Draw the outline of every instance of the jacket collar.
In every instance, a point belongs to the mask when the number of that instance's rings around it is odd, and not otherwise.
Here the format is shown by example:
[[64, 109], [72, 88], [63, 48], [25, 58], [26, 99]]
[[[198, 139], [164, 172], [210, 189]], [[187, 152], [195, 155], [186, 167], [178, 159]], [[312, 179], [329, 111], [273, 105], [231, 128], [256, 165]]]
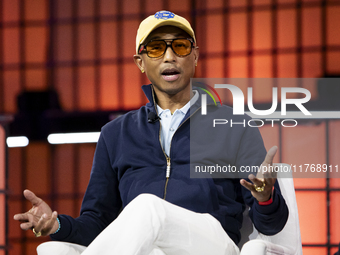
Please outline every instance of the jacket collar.
[[[153, 107], [151, 108], [155, 109], [155, 103], [154, 96], [154, 92], [151, 84], [147, 84], [149, 85], [144, 85], [143, 84], [142, 89], [149, 101], [146, 105], [148, 107]], [[206, 94], [205, 92], [200, 89], [193, 87], [193, 90], [197, 90], [199, 94], [199, 98], [195, 103], [195, 104], [191, 106], [191, 110], [196, 109], [201, 107], [201, 101], [200, 99], [202, 94]], [[207, 104], [210, 105], [214, 105], [214, 103], [211, 97], [209, 95], [207, 98]]]
[[143, 85], [142, 88], [143, 91], [149, 101], [146, 105], [148, 107], [154, 107], [155, 105], [153, 94], [153, 89], [151, 84], [147, 84], [149, 85]]

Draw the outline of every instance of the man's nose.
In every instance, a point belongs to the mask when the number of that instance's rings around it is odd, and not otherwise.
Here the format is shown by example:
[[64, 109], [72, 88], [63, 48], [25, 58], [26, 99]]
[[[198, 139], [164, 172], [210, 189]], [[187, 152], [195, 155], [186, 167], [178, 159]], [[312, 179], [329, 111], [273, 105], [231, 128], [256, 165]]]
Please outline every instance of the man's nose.
[[170, 45], [169, 44], [164, 54], [164, 59], [163, 57], [164, 62], [172, 62], [176, 60], [176, 56], [172, 49]]

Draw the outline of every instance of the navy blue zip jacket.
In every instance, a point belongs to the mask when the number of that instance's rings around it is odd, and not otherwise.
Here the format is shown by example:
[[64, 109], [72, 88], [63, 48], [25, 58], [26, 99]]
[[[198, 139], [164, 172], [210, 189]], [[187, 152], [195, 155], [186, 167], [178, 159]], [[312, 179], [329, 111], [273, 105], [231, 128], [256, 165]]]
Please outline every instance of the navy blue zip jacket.
[[[190, 178], [190, 145], [190, 126], [196, 125], [200, 127], [195, 134], [202, 137], [207, 130], [212, 130], [212, 120], [220, 112], [228, 118], [237, 118], [233, 120], [241, 123], [243, 118], [251, 119], [247, 116], [233, 116], [231, 107], [208, 105], [207, 115], [202, 117], [200, 109], [200, 99], [192, 106], [172, 138], [169, 158], [165, 154], [160, 143], [160, 122], [148, 123], [148, 114], [156, 111], [151, 84], [142, 87], [150, 102], [139, 109], [128, 113], [106, 124], [102, 129], [95, 153], [90, 180], [82, 204], [80, 216], [75, 219], [66, 215], [59, 215], [61, 227], [60, 231], [50, 236], [54, 240], [65, 241], [88, 246], [96, 236], [118, 216], [120, 210], [141, 193], [151, 193], [172, 203], [195, 212], [211, 214], [219, 221], [224, 229], [236, 244], [240, 241], [240, 234], [239, 230], [242, 224], [242, 214], [247, 203], [251, 209], [250, 214], [256, 228], [265, 235], [272, 235], [278, 233], [284, 226], [288, 217], [288, 209], [276, 183], [273, 195], [273, 203], [269, 205], [259, 205], [248, 190], [241, 186], [238, 179], [232, 178]], [[229, 164], [238, 168], [242, 166], [260, 165], [263, 161], [266, 153], [258, 128], [240, 125], [231, 127], [227, 125], [218, 125], [212, 134], [218, 134], [215, 138], [212, 136], [210, 143], [198, 144], [191, 144], [195, 148], [202, 148], [202, 150], [195, 149], [195, 156], [201, 164], [207, 164], [210, 157], [215, 157], [216, 151], [222, 152], [224, 164]], [[166, 171], [168, 161], [170, 165], [170, 176], [166, 186]], [[214, 148], [210, 149], [212, 143]]]

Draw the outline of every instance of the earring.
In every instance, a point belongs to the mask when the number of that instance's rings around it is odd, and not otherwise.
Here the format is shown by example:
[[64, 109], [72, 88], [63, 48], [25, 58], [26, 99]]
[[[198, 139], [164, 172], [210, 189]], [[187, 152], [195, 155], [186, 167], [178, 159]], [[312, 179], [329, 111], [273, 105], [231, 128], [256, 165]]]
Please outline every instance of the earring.
[[144, 73], [144, 69], [141, 69], [141, 73]]
[[195, 64], [196, 68], [198, 64], [197, 65], [197, 61]]

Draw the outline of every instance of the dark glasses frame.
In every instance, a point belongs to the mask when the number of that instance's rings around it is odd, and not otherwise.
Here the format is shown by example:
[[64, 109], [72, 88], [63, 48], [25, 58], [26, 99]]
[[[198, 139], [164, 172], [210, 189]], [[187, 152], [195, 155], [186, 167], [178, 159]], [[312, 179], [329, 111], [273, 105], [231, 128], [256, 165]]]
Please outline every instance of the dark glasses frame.
[[[170, 47], [175, 54], [176, 55], [180, 57], [184, 57], [190, 55], [192, 51], [192, 47], [193, 49], [195, 47], [195, 43], [192, 38], [176, 38], [174, 39], [160, 39], [150, 40], [148, 43], [140, 45], [138, 52], [138, 54], [145, 53], [146, 53], [149, 58], [159, 58], [163, 56], [169, 47]], [[147, 45], [152, 42], [154, 42], [155, 41], [161, 41], [165, 43], [166, 45], [164, 52], [159, 56], [155, 57], [150, 57], [146, 49]], [[191, 44], [190, 51], [189, 53], [185, 55], [181, 55], [175, 52], [172, 45], [175, 40], [180, 40], [183, 39], [188, 40]]]

